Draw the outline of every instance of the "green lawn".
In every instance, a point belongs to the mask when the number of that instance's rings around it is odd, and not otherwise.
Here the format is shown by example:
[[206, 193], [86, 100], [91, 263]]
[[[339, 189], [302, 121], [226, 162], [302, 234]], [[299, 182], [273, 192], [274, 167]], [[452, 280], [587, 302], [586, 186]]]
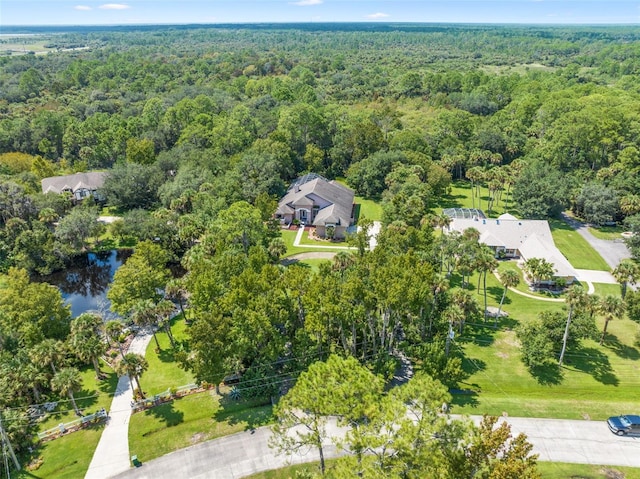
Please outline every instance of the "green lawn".
[[[325, 247], [316, 249], [308, 247], [294, 246], [293, 244], [298, 230], [286, 230], [282, 229], [282, 238], [284, 241], [287, 248], [287, 252], [283, 257], [285, 258], [300, 253], [304, 253], [316, 251], [336, 251], [334, 252], [344, 251], [343, 246], [348, 246], [348, 243], [340, 243], [336, 245], [341, 247], [331, 249]], [[309, 235], [305, 232], [301, 241], [301, 244], [316, 245], [329, 246], [333, 244], [329, 242], [309, 240], [308, 237], [305, 241], [304, 237]]]
[[[538, 467], [543, 479], [610, 479], [616, 477], [624, 477], [624, 479], [640, 479], [640, 469], [627, 467], [618, 467], [577, 464], [544, 462], [538, 461]], [[306, 464], [299, 464], [293, 465], [280, 469], [262, 472], [246, 477], [246, 479], [295, 479], [298, 471], [318, 472], [318, 467], [317, 463], [310, 463]], [[325, 463], [329, 468], [334, 461], [330, 460]], [[616, 472], [624, 474], [623, 476], [618, 476], [612, 475]]]
[[[230, 434], [267, 423], [271, 415], [271, 404], [265, 405], [264, 400], [256, 401], [232, 401], [218, 396], [211, 390], [184, 397], [154, 408], [131, 415], [129, 441], [131, 454], [137, 454], [139, 458], [143, 462], [187, 446], [210, 439]], [[158, 354], [153, 338], [147, 349], [146, 356], [149, 363], [149, 370], [142, 374], [141, 383], [144, 391], [151, 395], [165, 391], [169, 388], [182, 386], [194, 382], [192, 374], [180, 368], [176, 362], [166, 333], [160, 331], [157, 335], [161, 348]], [[183, 341], [186, 348], [187, 326], [183, 319], [174, 320], [172, 331], [177, 341]]]
[[264, 400], [258, 401], [243, 400], [235, 401], [217, 395], [211, 390], [181, 398], [157, 407], [132, 415], [130, 422], [129, 445], [131, 454], [136, 454], [142, 462], [150, 460], [168, 453], [197, 443], [261, 426], [267, 424], [271, 417], [271, 403], [264, 404]]
[[608, 295], [621, 296], [621, 289], [620, 285], [616, 284], [593, 283], [595, 290], [595, 294], [596, 294], [602, 297]]
[[[593, 340], [586, 341], [577, 349], [567, 351], [565, 368], [559, 369], [551, 367], [533, 374], [521, 362], [518, 342], [514, 330], [520, 324], [534, 319], [540, 311], [562, 309], [564, 304], [528, 298], [509, 292], [503, 308], [510, 316], [500, 320], [500, 329], [496, 331], [490, 318], [486, 325], [469, 325], [462, 335], [454, 339], [454, 349], [465, 353], [464, 367], [471, 375], [461, 387], [476, 390], [479, 394], [457, 395], [454, 399], [454, 412], [473, 414], [487, 413], [497, 415], [505, 412], [512, 416], [549, 417], [578, 419], [585, 418], [601, 420], [611, 415], [613, 411], [633, 410], [637, 408], [637, 391], [640, 386], [640, 376], [636, 373], [640, 352], [632, 343], [639, 325], [627, 319], [618, 319], [610, 322], [608, 338], [603, 347]], [[495, 276], [488, 276], [488, 305], [497, 305], [503, 291]], [[603, 324], [602, 319], [598, 317], [597, 326], [601, 331]], [[482, 293], [477, 298], [482, 303]]]
[[[640, 469], [628, 467], [591, 465], [580, 464], [542, 462], [541, 460], [538, 464], [538, 468], [542, 475], [543, 479], [610, 479], [614, 478], [635, 479], [640, 479]], [[620, 473], [624, 475], [614, 475]]]
[[280, 232], [282, 233], [282, 237], [287, 247], [287, 251], [284, 257], [290, 256], [299, 253], [311, 251], [311, 249], [297, 246], [293, 246], [297, 232], [297, 230], [284, 230], [284, 229]]
[[[115, 373], [103, 362], [101, 362], [101, 368], [104, 373], [107, 374], [107, 378], [101, 381], [96, 381], [94, 368], [90, 367], [84, 367], [81, 371], [81, 375], [83, 388], [74, 395], [77, 404], [83, 413], [88, 414], [92, 413], [103, 407], [108, 410], [111, 404], [112, 398], [117, 386], [118, 379]], [[69, 400], [66, 397], [58, 402], [58, 407], [47, 418], [47, 419], [39, 424], [39, 430], [43, 431], [57, 426], [61, 423], [65, 423], [73, 421], [77, 418]]]
[[504, 213], [510, 213], [519, 216], [512, 203], [511, 194], [503, 193], [502, 201], [494, 203], [491, 213], [487, 211], [489, 197], [487, 188], [481, 188], [480, 196], [473, 197], [471, 193], [471, 183], [468, 181], [462, 181], [458, 180], [451, 183], [450, 192], [437, 200], [435, 205], [437, 210], [441, 210], [447, 208], [477, 208], [483, 210], [488, 217], [496, 217]]
[[[42, 461], [41, 465], [33, 471], [25, 471], [18, 476], [26, 478], [61, 479], [82, 477], [86, 472], [105, 425], [101, 424], [84, 430], [72, 433], [64, 437], [47, 442], [37, 451]], [[86, 413], [92, 413], [103, 407], [109, 411], [113, 395], [116, 389], [118, 380], [115, 374], [102, 362], [102, 369], [107, 375], [107, 379], [97, 382], [93, 368], [85, 367], [81, 372], [83, 389], [75, 394], [78, 406]], [[43, 431], [77, 419], [68, 400], [62, 400], [55, 412], [39, 425], [39, 431]]]
[[332, 241], [328, 239], [319, 239], [311, 238], [309, 234], [310, 232], [305, 230], [301, 238], [300, 245], [317, 246], [323, 246], [318, 250], [323, 250], [327, 247], [335, 246], [341, 248], [350, 246], [346, 240], [338, 241]]
[[598, 253], [594, 250], [582, 236], [574, 230], [566, 223], [560, 220], [552, 220], [549, 220], [552, 234], [555, 244], [558, 248], [569, 261], [574, 268], [606, 271], [610, 271], [611, 269]]
[[[169, 388], [183, 386], [194, 382], [194, 377], [190, 372], [186, 371], [178, 366], [174, 359], [174, 355], [167, 334], [163, 331], [158, 331], [156, 335], [160, 344], [161, 350], [157, 353], [155, 341], [152, 339], [147, 348], [145, 356], [149, 364], [149, 370], [143, 373], [140, 381], [143, 389], [148, 395], [153, 395], [165, 391]], [[188, 327], [184, 320], [175, 318], [172, 324], [172, 332], [177, 341], [182, 341], [186, 340]]]
[[521, 268], [517, 265], [516, 261], [510, 260], [505, 260], [500, 262], [498, 268], [498, 273], [507, 269], [511, 269], [517, 272], [520, 276], [520, 280], [519, 284], [515, 288], [515, 289], [524, 293], [543, 299], [551, 298], [552, 299], [559, 299], [563, 298], [563, 294], [557, 295], [545, 292], [531, 291], [529, 287], [529, 284], [525, 281], [523, 272]]
[[88, 469], [104, 427], [100, 425], [70, 434], [61, 438], [45, 443], [39, 452], [43, 460], [42, 464], [35, 470], [27, 470], [27, 465], [16, 477], [23, 479], [75, 479], [83, 477]]
[[319, 268], [320, 264], [328, 262], [328, 263], [332, 262], [330, 260], [322, 259], [308, 259], [300, 262], [299, 264], [307, 266], [314, 272], [319, 272]]
[[591, 234], [597, 238], [607, 240], [614, 240], [622, 238], [621, 233], [625, 231], [625, 228], [622, 226], [605, 226], [601, 227], [589, 227], [588, 229]]
[[358, 196], [353, 199], [356, 205], [356, 222], [361, 218], [366, 218], [370, 220], [377, 221], [382, 221], [382, 207], [380, 203], [374, 200], [368, 199]]

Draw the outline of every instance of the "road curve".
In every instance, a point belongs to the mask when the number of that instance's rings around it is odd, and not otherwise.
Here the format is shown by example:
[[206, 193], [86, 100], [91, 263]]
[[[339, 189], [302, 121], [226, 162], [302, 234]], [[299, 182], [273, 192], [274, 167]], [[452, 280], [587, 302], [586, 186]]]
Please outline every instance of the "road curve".
[[[172, 479], [176, 477], [187, 477], [193, 479], [215, 478], [220, 479], [238, 479], [261, 471], [279, 468], [290, 464], [317, 461], [318, 457], [316, 450], [306, 449], [293, 456], [278, 455], [267, 445], [271, 429], [264, 427], [210, 441], [186, 448], [148, 462], [138, 468], [113, 476], [122, 479]], [[526, 418], [500, 418], [511, 424], [513, 434], [525, 433], [534, 447], [533, 452], [539, 455], [540, 461], [546, 461], [636, 467], [640, 467], [640, 438], [614, 436], [608, 429], [605, 421], [567, 420]], [[344, 432], [331, 421], [327, 429], [330, 435], [339, 436]], [[338, 453], [334, 447], [328, 444], [325, 453], [326, 457], [335, 457]], [[473, 421], [479, 422], [480, 418], [476, 416]]]

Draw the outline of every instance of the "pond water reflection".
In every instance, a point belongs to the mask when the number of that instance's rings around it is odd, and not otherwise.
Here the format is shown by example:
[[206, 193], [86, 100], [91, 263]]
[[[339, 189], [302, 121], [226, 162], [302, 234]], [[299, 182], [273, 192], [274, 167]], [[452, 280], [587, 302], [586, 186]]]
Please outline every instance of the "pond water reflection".
[[66, 303], [70, 304], [72, 317], [76, 317], [81, 314], [88, 311], [99, 311], [107, 321], [115, 316], [109, 311], [110, 303], [106, 296], [109, 284], [113, 279], [115, 272], [126, 260], [132, 254], [132, 250], [112, 250], [107, 252], [90, 253], [77, 257], [72, 264], [64, 271], [43, 277], [42, 280], [59, 288]]

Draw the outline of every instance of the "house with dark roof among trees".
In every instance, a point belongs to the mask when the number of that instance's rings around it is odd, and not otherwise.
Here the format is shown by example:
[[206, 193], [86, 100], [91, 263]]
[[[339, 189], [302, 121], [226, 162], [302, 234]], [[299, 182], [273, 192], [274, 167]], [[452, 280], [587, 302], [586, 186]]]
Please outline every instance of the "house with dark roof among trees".
[[105, 172], [87, 172], [83, 173], [78, 173], [70, 175], [50, 177], [41, 180], [42, 193], [54, 193], [59, 194], [66, 193], [70, 193], [74, 202], [80, 202], [85, 199], [91, 197], [97, 201], [103, 200], [98, 191], [103, 185], [106, 174]]
[[297, 222], [304, 225], [315, 225], [317, 237], [344, 238], [348, 227], [354, 223], [354, 191], [334, 181], [330, 181], [317, 174], [311, 173], [301, 177], [294, 181], [278, 204], [275, 216], [283, 224], [287, 225]]

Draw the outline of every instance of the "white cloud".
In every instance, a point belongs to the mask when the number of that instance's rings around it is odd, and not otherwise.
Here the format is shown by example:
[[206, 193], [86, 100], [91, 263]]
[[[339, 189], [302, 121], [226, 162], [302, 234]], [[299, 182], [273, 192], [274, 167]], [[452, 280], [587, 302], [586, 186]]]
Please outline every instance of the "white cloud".
[[378, 12], [379, 13], [375, 13], [367, 15], [366, 17], [370, 19], [377, 19], [386, 18], [390, 16], [389, 14]]
[[319, 5], [323, 3], [323, 0], [300, 0], [296, 2], [290, 2], [291, 5], [302, 6], [308, 6]]
[[123, 4], [104, 4], [99, 7], [100, 9], [109, 10], [123, 10], [128, 9], [131, 7], [129, 5]]
[[73, 8], [76, 10], [83, 11], [88, 11], [92, 10], [92, 8], [88, 6], [84, 5], [77, 5]]

